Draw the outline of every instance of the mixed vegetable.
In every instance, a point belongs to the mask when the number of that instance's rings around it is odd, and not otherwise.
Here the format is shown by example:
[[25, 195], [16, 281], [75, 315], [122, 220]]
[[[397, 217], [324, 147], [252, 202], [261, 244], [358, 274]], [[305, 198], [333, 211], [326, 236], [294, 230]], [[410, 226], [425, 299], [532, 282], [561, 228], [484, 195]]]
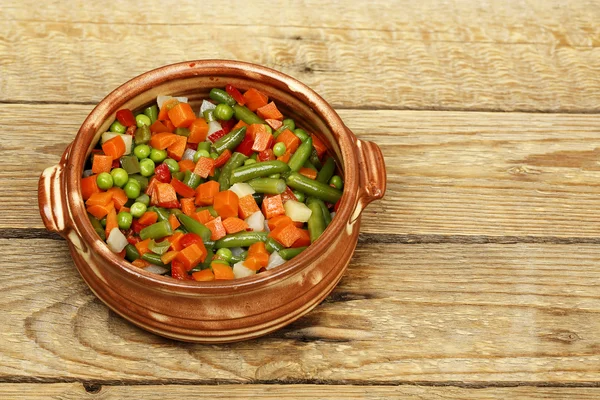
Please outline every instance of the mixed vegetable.
[[296, 256], [319, 238], [333, 217], [342, 195], [343, 183], [333, 158], [327, 155], [326, 147], [319, 137], [298, 128], [292, 119], [284, 119], [276, 104], [254, 87], [242, 93], [230, 84], [223, 90], [214, 87], [196, 115], [186, 98], [159, 96], [156, 103], [136, 115], [129, 109], [118, 110], [114, 121], [90, 156], [89, 169], [84, 171], [81, 189], [91, 224], [111, 250], [138, 267], [160, 274], [170, 274], [173, 278], [206, 281], [246, 277], [275, 267]]

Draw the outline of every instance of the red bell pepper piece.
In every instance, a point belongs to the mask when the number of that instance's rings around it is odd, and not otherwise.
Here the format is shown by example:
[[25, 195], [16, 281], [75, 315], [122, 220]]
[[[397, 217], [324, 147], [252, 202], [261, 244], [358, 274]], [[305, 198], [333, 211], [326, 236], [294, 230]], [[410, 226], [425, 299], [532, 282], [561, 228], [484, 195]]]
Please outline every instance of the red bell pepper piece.
[[164, 183], [169, 183], [171, 180], [171, 174], [167, 164], [163, 163], [161, 164], [155, 168], [155, 176], [158, 181]]
[[116, 112], [116, 119], [123, 125], [126, 127], [132, 126], [136, 125], [136, 120], [131, 110], [127, 109], [122, 109]]
[[233, 118], [229, 119], [231, 120], [225, 121], [221, 121], [221, 125], [222, 129], [225, 133], [226, 134], [230, 132], [236, 124], [238, 122]]
[[213, 143], [220, 139], [221, 138], [226, 135], [225, 131], [222, 129], [215, 132], [208, 136], [208, 139]]
[[175, 178], [173, 178], [170, 183], [171, 183], [177, 194], [178, 194], [184, 198], [189, 198], [194, 197], [196, 196], [196, 192], [195, 190], [184, 183]]
[[235, 150], [235, 151], [243, 154], [249, 157], [253, 154], [252, 145], [253, 147], [254, 140], [250, 135], [246, 134], [243, 140], [238, 146]]
[[187, 233], [181, 238], [179, 242], [183, 248], [189, 247], [190, 246], [194, 244], [202, 245], [203, 247], [203, 242], [200, 236], [194, 233]]
[[111, 165], [111, 169], [119, 168], [121, 166], [120, 163], [120, 159], [117, 159], [113, 160]]
[[227, 84], [225, 89], [228, 94], [233, 97], [236, 102], [241, 105], [245, 105], [245, 99], [239, 90], [233, 86], [229, 84]]
[[146, 227], [147, 226], [142, 224], [137, 220], [139, 219], [134, 219], [132, 223], [131, 227], [136, 234], [139, 234], [142, 229]]
[[263, 151], [258, 153], [257, 158], [259, 162], [267, 161], [271, 161], [276, 159], [276, 158], [272, 149], [267, 149]]
[[226, 149], [215, 159], [214, 166], [215, 168], [219, 168], [225, 164], [231, 157], [232, 152], [228, 149]]
[[188, 275], [183, 263], [175, 259], [176, 260], [172, 260], [171, 265], [171, 276], [176, 279], [183, 280], [187, 280], [188, 278], [189, 280]]

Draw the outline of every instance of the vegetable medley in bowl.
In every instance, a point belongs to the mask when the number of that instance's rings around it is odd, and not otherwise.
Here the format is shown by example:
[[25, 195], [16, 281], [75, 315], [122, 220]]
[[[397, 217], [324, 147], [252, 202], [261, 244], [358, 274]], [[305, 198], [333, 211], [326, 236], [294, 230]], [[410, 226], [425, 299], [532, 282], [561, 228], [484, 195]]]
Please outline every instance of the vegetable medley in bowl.
[[247, 277], [276, 267], [299, 254], [319, 238], [334, 216], [342, 194], [343, 182], [340, 172], [320, 137], [299, 128], [303, 122], [284, 118], [276, 103], [258, 90], [251, 88], [243, 93], [229, 84], [224, 89], [213, 88], [196, 113], [184, 97], [159, 96], [156, 103], [136, 113], [124, 108], [116, 112], [116, 118], [91, 154], [81, 182], [81, 190], [91, 224], [112, 251], [139, 268], [184, 280], [209, 281]]

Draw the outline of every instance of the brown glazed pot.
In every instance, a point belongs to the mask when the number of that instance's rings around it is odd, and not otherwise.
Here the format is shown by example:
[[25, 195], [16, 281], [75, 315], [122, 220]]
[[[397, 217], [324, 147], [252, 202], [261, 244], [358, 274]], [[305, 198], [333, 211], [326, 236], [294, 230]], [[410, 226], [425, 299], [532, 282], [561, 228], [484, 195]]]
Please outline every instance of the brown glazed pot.
[[[357, 243], [361, 212], [368, 203], [384, 195], [386, 184], [385, 166], [381, 150], [374, 143], [358, 140], [328, 103], [304, 84], [279, 72], [258, 65], [226, 60], [201, 60], [169, 65], [143, 74], [120, 86], [99, 103], [82, 124], [75, 139], [66, 150], [59, 164], [44, 171], [39, 182], [39, 209], [46, 228], [65, 237], [78, 270], [93, 292], [110, 308], [139, 327], [163, 336], [184, 341], [211, 343], [239, 341], [267, 334], [296, 320], [320, 303], [333, 289], [346, 269]], [[212, 87], [223, 87], [229, 83], [241, 89], [257, 88], [275, 100], [284, 114], [293, 118], [306, 130], [320, 133], [343, 171], [345, 189], [337, 214], [320, 239], [297, 257], [278, 268], [243, 279], [209, 282], [181, 281], [147, 272], [119, 259], [96, 234], [87, 217], [80, 189], [80, 182], [85, 161], [102, 134], [107, 130], [117, 111], [123, 108], [138, 109], [154, 102], [158, 95], [187, 96], [195, 109]]]

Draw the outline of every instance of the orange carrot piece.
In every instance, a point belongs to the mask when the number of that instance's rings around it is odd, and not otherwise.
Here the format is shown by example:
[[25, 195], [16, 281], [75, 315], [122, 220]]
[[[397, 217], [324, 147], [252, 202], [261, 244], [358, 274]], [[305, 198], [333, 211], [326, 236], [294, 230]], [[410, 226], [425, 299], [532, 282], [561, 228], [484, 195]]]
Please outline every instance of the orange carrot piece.
[[180, 161], [186, 149], [187, 143], [187, 138], [184, 136], [176, 135], [173, 143], [167, 147], [167, 153], [169, 157], [175, 159], [176, 161]]
[[204, 209], [192, 215], [192, 218], [205, 225], [210, 221], [214, 219], [214, 218], [207, 209]]
[[303, 175], [311, 179], [316, 179], [317, 175], [317, 171], [311, 168], [309, 168], [301, 167], [299, 171], [298, 172]]
[[253, 196], [249, 194], [239, 199], [238, 204], [238, 214], [240, 218], [245, 219], [247, 218], [256, 212], [260, 210]]
[[239, 218], [235, 217], [228, 217], [222, 222], [227, 234], [230, 234], [242, 231], [244, 231], [248, 228], [248, 224], [243, 220]]
[[213, 204], [215, 195], [219, 192], [219, 188], [220, 186], [218, 182], [214, 181], [208, 181], [198, 186], [196, 190], [196, 200], [194, 204], [204, 206], [211, 205]]
[[174, 143], [177, 139], [178, 135], [171, 133], [165, 132], [161, 132], [163, 133], [158, 133], [152, 136], [149, 143], [151, 147], [161, 150], [165, 150]]
[[169, 109], [168, 114], [169, 118], [175, 127], [187, 127], [197, 118], [193, 111], [191, 107], [188, 103], [180, 103]]
[[203, 270], [192, 273], [192, 276], [194, 280], [199, 281], [211, 281], [215, 280], [214, 272], [210, 269], [205, 269]]
[[157, 118], [159, 120], [165, 120], [169, 118], [168, 113], [172, 108], [178, 104], [179, 104], [179, 100], [173, 98], [164, 102], [161, 107]]
[[124, 207], [128, 200], [129, 200], [124, 190], [118, 187], [115, 186], [106, 191], [108, 192], [106, 193], [111, 193], [114, 204], [117, 211], [121, 211]]
[[255, 257], [248, 256], [243, 262], [243, 265], [249, 269], [256, 271], [260, 270], [262, 267], [261, 263], [259, 259]]
[[102, 149], [105, 154], [113, 159], [117, 159], [124, 155], [126, 150], [125, 142], [121, 136], [116, 136], [111, 139], [107, 141], [102, 145]]
[[208, 133], [208, 125], [203, 118], [197, 118], [192, 122], [188, 128], [190, 131], [188, 138], [188, 143], [199, 143], [205, 141]]
[[196, 164], [191, 160], [182, 160], [178, 162], [181, 173], [182, 172], [188, 171], [186, 170], [193, 171], [195, 168]]
[[285, 163], [288, 163], [291, 157], [291, 153], [287, 150], [286, 151], [284, 154], [284, 155], [276, 157], [278, 158], [276, 159]]
[[114, 208], [109, 211], [106, 217], [106, 225], [105, 230], [106, 238], [108, 238], [110, 233], [114, 228], [118, 228], [118, 224], [117, 215], [115, 210]]
[[273, 195], [271, 196], [265, 196], [262, 203], [262, 211], [266, 219], [270, 219], [278, 215], [285, 214], [285, 211], [282, 200], [281, 195]]
[[296, 151], [300, 144], [300, 140], [293, 132], [286, 128], [276, 139], [276, 143], [281, 142], [285, 144], [286, 148], [286, 153], [288, 152], [291, 154]]
[[280, 128], [283, 124], [282, 121], [275, 119], [266, 119], [267, 124], [274, 130], [276, 130]]
[[89, 198], [86, 202], [86, 206], [91, 207], [89, 206], [100, 205], [105, 206], [109, 204], [112, 200], [113, 195], [109, 192], [99, 192], [101, 193], [96, 193], [89, 197]]
[[302, 229], [298, 229], [298, 233], [299, 237], [292, 245], [292, 248], [308, 246], [311, 244], [310, 236], [308, 230]]
[[246, 101], [246, 107], [252, 111], [256, 111], [259, 108], [265, 106], [268, 102], [268, 97], [264, 94], [254, 88], [251, 88], [244, 93], [243, 96]]
[[81, 179], [81, 189], [83, 200], [88, 200], [92, 195], [96, 193], [100, 193], [101, 191], [97, 185], [97, 180], [96, 182], [97, 176], [93, 175], [88, 177]]
[[293, 222], [290, 217], [284, 214], [285, 215], [279, 215], [267, 220], [269, 228], [271, 231], [278, 227], [278, 226], [284, 224], [282, 225], [292, 224]]
[[218, 240], [225, 236], [227, 233], [225, 228], [223, 225], [221, 217], [218, 217], [206, 223], [205, 225], [211, 232], [211, 240]]
[[258, 132], [268, 132], [267, 127], [266, 125], [262, 124], [252, 124], [248, 126], [246, 133], [248, 136], [254, 140]]
[[168, 264], [175, 259], [179, 252], [174, 250], [167, 252], [161, 256], [161, 260], [164, 264]]
[[215, 194], [214, 198], [213, 207], [218, 214], [223, 218], [232, 217], [238, 217], [238, 210], [239, 200], [237, 195], [233, 191], [227, 190]]
[[141, 256], [146, 253], [150, 252], [149, 245], [151, 241], [151, 239], [146, 239], [144, 240], [139, 242], [135, 244], [134, 245], [140, 255]]
[[211, 158], [207, 157], [200, 157], [197, 162], [195, 168], [193, 172], [194, 173], [202, 177], [203, 178], [207, 178], [211, 172], [214, 168], [215, 162], [216, 161]]
[[94, 205], [87, 208], [87, 212], [97, 218], [100, 219], [104, 218], [111, 210], [114, 210], [114, 204], [115, 203], [111, 202], [107, 205]]
[[260, 118], [267, 119], [282, 120], [283, 116], [273, 101], [270, 102], [270, 103], [257, 109], [257, 114]]
[[161, 121], [160, 120], [156, 120], [150, 127], [151, 134], [152, 133], [156, 133], [154, 134], [161, 133], [171, 133], [171, 132], [167, 126]]
[[174, 230], [178, 228], [181, 225], [175, 214], [170, 214], [168, 219], [172, 229]]
[[248, 252], [247, 259], [252, 257], [258, 260], [261, 267], [267, 267], [269, 259], [269, 254], [266, 249], [265, 243], [261, 241], [262, 242], [257, 242], [253, 244], [249, 247]]
[[158, 219], [158, 215], [156, 212], [152, 211], [146, 211], [138, 220], [139, 224], [147, 226], [156, 223]]
[[112, 163], [112, 157], [107, 155], [102, 155], [96, 154], [93, 156], [92, 173], [97, 174], [104, 172], [108, 173], [111, 171]]
[[233, 273], [233, 269], [229, 266], [228, 265], [217, 262], [213, 262], [212, 264], [211, 262], [211, 268], [214, 274], [214, 279], [217, 280], [230, 280], [235, 278], [235, 277]]
[[181, 208], [182, 212], [186, 215], [191, 216], [195, 213], [195, 209], [196, 209], [193, 198], [183, 198], [180, 200], [181, 204]]
[[145, 268], [150, 265], [150, 263], [140, 258], [141, 259], [137, 259], [131, 262], [131, 264], [139, 268]]
[[167, 239], [171, 244], [171, 249], [178, 251], [182, 250], [183, 248], [182, 244], [180, 242], [184, 235], [184, 233], [180, 232], [174, 232], [171, 236], [167, 237]]
[[184, 266], [187, 271], [188, 271], [195, 267], [199, 263], [204, 261], [207, 255], [207, 251], [203, 243], [199, 242], [191, 245], [181, 250], [177, 255], [175, 259], [181, 262]]
[[289, 247], [293, 245], [296, 240], [300, 239], [302, 234], [299, 232], [299, 228], [292, 224], [285, 225], [281, 225], [276, 228], [267, 235], [271, 237], [280, 243], [285, 247]]
[[315, 149], [319, 157], [320, 157], [327, 151], [327, 147], [326, 146], [323, 142], [317, 135], [311, 133], [311, 137], [313, 141], [313, 146]]
[[273, 140], [273, 135], [266, 130], [266, 126], [267, 125], [262, 125], [265, 129], [256, 132], [255, 135], [254, 142], [252, 146], [252, 150], [257, 152], [261, 152], [271, 147]]
[[177, 199], [177, 195], [175, 190], [172, 185], [167, 183], [157, 182], [156, 184], [155, 193], [159, 206], [169, 208], [179, 208], [179, 203]]
[[248, 127], [249, 125], [243, 121], [241, 120], [239, 120], [237, 124], [232, 128], [232, 131], [245, 126]]

